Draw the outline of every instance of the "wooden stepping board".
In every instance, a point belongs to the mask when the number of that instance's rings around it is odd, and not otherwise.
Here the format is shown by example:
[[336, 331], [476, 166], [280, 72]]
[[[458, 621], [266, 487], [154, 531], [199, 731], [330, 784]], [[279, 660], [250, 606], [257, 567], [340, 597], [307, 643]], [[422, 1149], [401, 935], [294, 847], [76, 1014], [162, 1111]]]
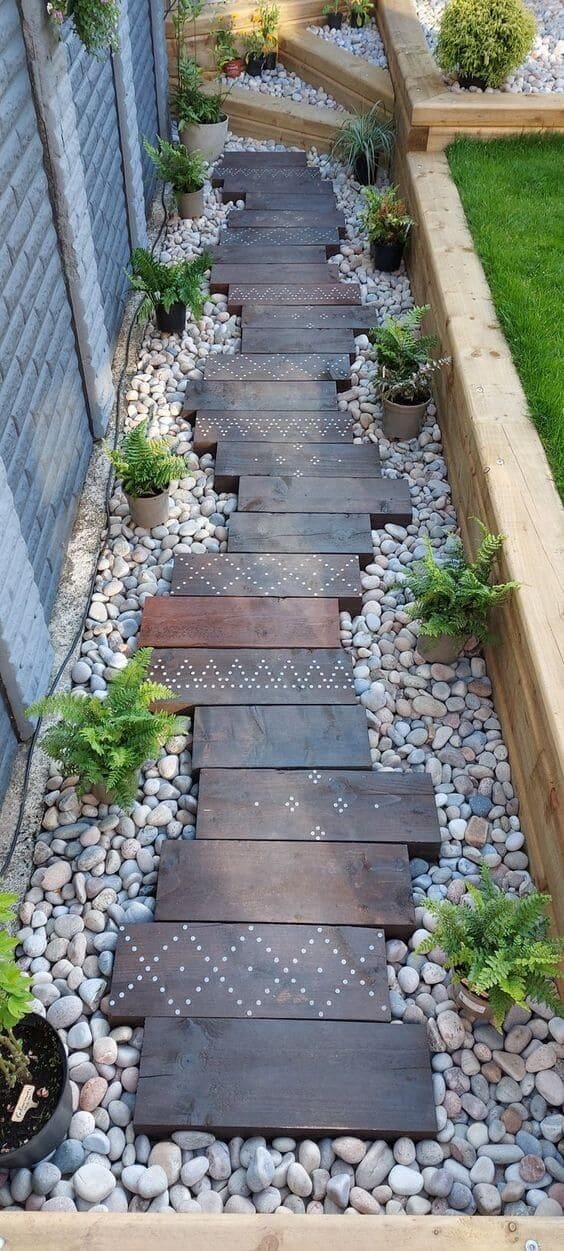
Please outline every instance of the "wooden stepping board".
[[193, 768], [310, 768], [370, 768], [371, 762], [365, 712], [359, 704], [353, 707], [283, 707], [197, 708], [194, 715]]
[[202, 648], [227, 647], [240, 648], [319, 647], [339, 647], [340, 639], [338, 602], [332, 599], [304, 599], [251, 597], [231, 598], [227, 615], [220, 598], [212, 596], [181, 598], [170, 596], [152, 596], [145, 602], [140, 635], [140, 646], [182, 648]]
[[263, 251], [267, 248], [274, 247], [322, 245], [330, 255], [338, 252], [340, 243], [339, 229], [329, 226], [318, 224], [293, 228], [287, 227], [238, 228], [235, 234], [225, 233], [218, 248], [227, 255], [233, 249], [258, 249]]
[[155, 917], [156, 921], [195, 921], [249, 923], [336, 925], [345, 924], [383, 927], [388, 936], [404, 936], [414, 927], [415, 918], [407, 851], [403, 846], [345, 843], [193, 841], [180, 839], [166, 841], [161, 848]]
[[185, 415], [206, 410], [239, 411], [245, 412], [254, 411], [266, 412], [270, 410], [284, 413], [294, 411], [304, 412], [335, 411], [337, 406], [335, 383], [324, 381], [294, 382], [263, 382], [214, 382], [207, 384], [194, 384], [186, 394], [184, 411]]
[[432, 782], [428, 774], [392, 771], [262, 770], [202, 770], [200, 774], [196, 830], [198, 839], [257, 840], [297, 840], [311, 842], [405, 843], [411, 855], [437, 855], [441, 841]]
[[313, 705], [354, 705], [356, 701], [351, 658], [342, 648], [315, 648], [242, 649], [224, 648], [186, 650], [182, 648], [154, 649], [150, 672], [153, 680], [167, 684], [173, 697], [165, 702], [168, 709], [180, 710], [201, 706], [224, 706], [304, 704]]
[[234, 1135], [263, 1135], [267, 1138], [290, 1132], [296, 1138], [334, 1136], [345, 1132], [367, 1139], [408, 1136], [416, 1140], [435, 1136], [437, 1129], [425, 1026], [359, 1022], [198, 1019], [149, 1018], [146, 1023], [134, 1117], [135, 1132], [159, 1139], [181, 1129], [212, 1131], [223, 1140]]
[[359, 286], [355, 283], [346, 284], [342, 283], [319, 283], [312, 285], [295, 286], [287, 283], [261, 285], [251, 283], [229, 286], [228, 308], [235, 310], [241, 308], [244, 303], [263, 302], [273, 304], [338, 306], [345, 305], [360, 305]]
[[256, 552], [352, 554], [358, 556], [362, 568], [373, 559], [373, 547], [370, 517], [362, 514], [266, 513], [240, 513], [231, 514], [228, 535], [228, 552]]
[[334, 410], [295, 412], [266, 411], [246, 413], [240, 410], [229, 412], [221, 411], [197, 412], [194, 428], [194, 450], [199, 453], [214, 449], [219, 442], [248, 442], [263, 438], [270, 442], [284, 442], [289, 439], [314, 444], [334, 444], [338, 441], [349, 444], [351, 437], [351, 422], [349, 414]]
[[390, 1021], [384, 933], [381, 929], [349, 926], [335, 927], [155, 922], [146, 926], [132, 926], [119, 934], [108, 1014], [112, 1022], [141, 1021], [146, 1017], [197, 1017], [354, 1020]]
[[357, 477], [380, 478], [380, 459], [378, 449], [375, 444], [324, 444], [314, 448], [305, 443], [269, 443], [262, 441], [243, 443], [220, 443], [217, 449], [214, 473], [214, 483], [216, 491], [231, 491], [236, 489], [237, 482], [242, 475], [280, 475], [293, 474], [298, 482], [306, 471], [308, 477], [338, 478], [342, 473]]
[[212, 595], [224, 597], [253, 596], [278, 596], [285, 595], [294, 597], [333, 598], [338, 600], [340, 609], [356, 613], [362, 603], [359, 562], [355, 556], [327, 556], [312, 554], [307, 556], [241, 555], [222, 553], [175, 555], [171, 589], [171, 596], [197, 596]]
[[345, 221], [343, 213], [322, 203], [312, 212], [309, 208], [303, 211], [287, 210], [274, 211], [264, 210], [233, 210], [228, 214], [226, 226], [231, 230], [246, 230], [258, 228], [278, 229], [283, 228], [295, 230], [311, 227], [313, 218], [316, 228], [329, 227], [345, 232]]
[[[294, 263], [286, 264], [282, 267], [268, 263], [264, 264], [251, 262], [236, 263], [231, 261], [224, 263], [213, 263], [210, 279], [210, 292], [227, 292], [230, 285], [251, 284], [269, 285], [275, 283], [282, 277], [284, 282], [298, 287], [306, 283], [317, 284], [330, 283], [333, 279], [326, 260], [313, 264], [302, 264], [297, 257]], [[206, 380], [210, 376], [206, 364]]]
[[[285, 187], [283, 193], [268, 187], [262, 190], [247, 190], [244, 197], [246, 210], [257, 211], [269, 210], [278, 212], [292, 210], [299, 212], [311, 210], [313, 218], [317, 215], [317, 210], [321, 205], [325, 208], [331, 207], [336, 211], [336, 204], [333, 192], [327, 192], [324, 186], [312, 186], [308, 188], [297, 188], [293, 191]], [[240, 197], [225, 191], [222, 197], [224, 201]]]
[[294, 245], [290, 242], [275, 244], [267, 241], [263, 244], [257, 237], [257, 232], [253, 232], [255, 243], [251, 253], [250, 244], [246, 242], [241, 243], [238, 235], [244, 232], [239, 232], [232, 237], [233, 243], [224, 242], [213, 250], [214, 265], [248, 265], [252, 260], [253, 264], [267, 266], [271, 269], [281, 265], [288, 266], [323, 265], [327, 260], [327, 250], [324, 244], [308, 245]]
[[349, 354], [331, 352], [325, 353], [320, 352], [285, 355], [256, 355], [237, 353], [232, 355], [218, 354], [206, 368], [206, 378], [209, 383], [231, 381], [270, 381], [277, 382], [282, 376], [287, 382], [334, 381], [349, 384], [351, 367]]
[[344, 327], [324, 330], [316, 329], [308, 330], [295, 328], [266, 330], [247, 328], [243, 329], [242, 338], [242, 352], [257, 354], [317, 352], [343, 352], [348, 354], [351, 361], [355, 358], [355, 342], [352, 330]]
[[255, 152], [241, 152], [237, 150], [225, 150], [220, 170], [233, 167], [242, 168], [246, 170], [258, 166], [271, 166], [275, 167], [290, 166], [297, 166], [306, 167], [307, 163], [306, 153], [302, 151], [277, 151], [263, 150]]
[[369, 514], [373, 526], [377, 528], [389, 523], [404, 525], [411, 524], [412, 514], [408, 483], [403, 479], [357, 478], [340, 476], [327, 482], [323, 477], [271, 476], [241, 476], [239, 483], [238, 507], [241, 512], [287, 513], [307, 512], [312, 513], [329, 513], [333, 510], [342, 511], [353, 508], [359, 513]]
[[322, 188], [334, 195], [332, 181], [322, 180], [318, 170], [302, 166], [271, 163], [271, 168], [267, 168], [263, 163], [253, 166], [229, 161], [219, 175], [222, 180], [223, 187], [244, 189], [248, 187], [263, 188], [266, 179], [272, 190], [282, 190], [286, 187], [292, 189], [298, 187], [312, 189]]
[[242, 311], [242, 323], [243, 331], [247, 328], [260, 329], [264, 331], [271, 329], [323, 329], [348, 328], [358, 334], [380, 323], [381, 316], [371, 305], [352, 304], [343, 308], [337, 305], [324, 306], [311, 303], [309, 306], [297, 307], [281, 303], [268, 305], [251, 301], [247, 301]]

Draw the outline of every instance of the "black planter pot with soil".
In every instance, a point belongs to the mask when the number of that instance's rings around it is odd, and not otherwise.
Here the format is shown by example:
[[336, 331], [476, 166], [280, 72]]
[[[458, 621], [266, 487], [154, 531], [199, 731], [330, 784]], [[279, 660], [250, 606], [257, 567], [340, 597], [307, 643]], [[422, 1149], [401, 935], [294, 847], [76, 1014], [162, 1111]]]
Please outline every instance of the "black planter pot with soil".
[[180, 301], [173, 304], [167, 313], [163, 305], [157, 305], [156, 310], [156, 321], [158, 329], [164, 333], [181, 333], [184, 331], [186, 322], [186, 305]]
[[246, 64], [246, 71], [249, 76], [257, 77], [260, 76], [265, 66], [265, 58], [262, 56], [258, 57], [252, 57], [247, 59]]
[[43, 1017], [31, 1012], [12, 1030], [15, 1036], [22, 1044], [30, 1070], [30, 1081], [9, 1088], [0, 1070], [0, 1169], [30, 1168], [55, 1151], [66, 1135], [72, 1114], [72, 1100], [65, 1049], [57, 1032]]
[[399, 267], [402, 260], [405, 247], [405, 243], [387, 244], [382, 244], [370, 243], [370, 254], [374, 264], [375, 268], [383, 272], [395, 272]]
[[334, 14], [332, 15], [328, 15], [326, 19], [326, 23], [329, 29], [340, 30], [342, 26], [343, 18], [342, 14]]
[[277, 66], [277, 52], [271, 52], [265, 55], [264, 62], [264, 69], [268, 71], [274, 71]]
[[487, 87], [487, 83], [485, 79], [479, 76], [477, 76], [458, 74], [458, 82], [461, 88], [467, 89], [474, 87], [479, 88], [483, 91], [485, 91]]
[[368, 161], [365, 155], [359, 155], [354, 162], [353, 171], [354, 178], [357, 182], [364, 186], [372, 185], [376, 180], [378, 169], [378, 158], [375, 159], [370, 166]]

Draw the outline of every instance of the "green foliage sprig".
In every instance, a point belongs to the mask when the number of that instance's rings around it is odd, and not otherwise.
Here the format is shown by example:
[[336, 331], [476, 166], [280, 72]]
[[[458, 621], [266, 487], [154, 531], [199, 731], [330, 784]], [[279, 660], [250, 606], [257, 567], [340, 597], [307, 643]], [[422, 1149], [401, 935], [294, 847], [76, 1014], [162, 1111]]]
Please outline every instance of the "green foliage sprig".
[[437, 60], [443, 70], [465, 76], [483, 78], [487, 86], [499, 87], [510, 72], [520, 65], [532, 47], [536, 30], [536, 19], [520, 0], [450, 0], [443, 12], [437, 46]]
[[145, 139], [145, 149], [153, 162], [158, 176], [164, 183], [170, 183], [176, 193], [187, 193], [195, 191], [203, 187], [208, 170], [208, 166], [201, 152], [197, 151], [188, 152], [183, 144], [175, 145], [158, 136], [156, 148]]
[[147, 438], [148, 419], [144, 419], [125, 435], [118, 449], [114, 449], [104, 444], [105, 451], [123, 485], [124, 492], [133, 498], [151, 497], [167, 490], [172, 480], [183, 477], [186, 471], [186, 465], [183, 457], [172, 455], [165, 438]]
[[60, 762], [66, 775], [79, 774], [79, 793], [84, 793], [93, 784], [104, 784], [119, 805], [127, 809], [134, 802], [137, 786], [137, 770], [147, 760], [155, 760], [159, 749], [168, 738], [182, 731], [183, 723], [171, 713], [164, 711], [151, 711], [152, 704], [172, 699], [168, 687], [147, 679], [152, 648], [141, 648], [110, 684], [105, 699], [75, 695], [69, 692], [57, 693], [35, 702], [27, 711], [30, 716], [54, 715], [61, 718], [56, 724], [48, 728], [41, 741], [42, 748], [53, 759]]
[[487, 866], [482, 866], [480, 888], [468, 884], [470, 903], [428, 900], [426, 906], [438, 919], [438, 926], [416, 949], [417, 954], [424, 954], [437, 947], [444, 951], [446, 968], [452, 969], [455, 981], [464, 980], [473, 992], [488, 997], [494, 1022], [499, 1028], [513, 1003], [526, 1007], [528, 999], [545, 1004], [559, 1016], [564, 1015], [564, 1006], [557, 996], [553, 983], [559, 972], [564, 948], [564, 939], [550, 937], [546, 910], [551, 896], [533, 892], [518, 899], [497, 888]]
[[259, 60], [263, 54], [264, 46], [263, 36], [259, 30], [251, 30], [243, 35], [242, 41], [245, 51], [247, 61], [252, 60]]
[[362, 212], [362, 221], [370, 242], [384, 245], [405, 244], [413, 223], [397, 187], [393, 186], [380, 190], [372, 186], [362, 187], [365, 206]]
[[361, 27], [369, 17], [372, 11], [373, 5], [373, 0], [346, 0], [346, 15], [351, 26]]
[[278, 44], [278, 32], [280, 16], [280, 8], [278, 4], [271, 4], [264, 2], [258, 4], [258, 9], [256, 13], [253, 17], [253, 21], [259, 26], [263, 44], [263, 50], [267, 53], [277, 50]]
[[118, 0], [57, 0], [53, 3], [47, 2], [47, 12], [55, 25], [60, 26], [69, 18], [78, 37], [88, 52], [100, 59], [111, 50], [116, 51], [119, 45], [118, 38], [119, 6]]
[[9, 928], [13, 922], [17, 903], [17, 895], [0, 892], [0, 1072], [9, 1088], [30, 1079], [29, 1067], [20, 1041], [15, 1038], [12, 1030], [32, 1009], [32, 998], [28, 976], [16, 964], [14, 954], [17, 943]]
[[371, 329], [368, 333], [371, 342], [376, 349], [378, 360], [378, 372], [375, 383], [378, 392], [396, 401], [417, 402], [430, 398], [430, 380], [433, 373], [448, 363], [450, 358], [446, 357], [433, 359], [432, 353], [438, 343], [435, 336], [421, 334], [421, 327], [424, 316], [430, 311], [430, 306], [416, 306], [398, 318], [387, 317], [381, 326]]
[[425, 635], [434, 638], [444, 635], [466, 639], [472, 636], [482, 643], [490, 638], [488, 620], [491, 610], [500, 605], [519, 584], [513, 581], [497, 584], [490, 584], [494, 563], [503, 547], [504, 535], [491, 534], [480, 521], [482, 537], [475, 561], [471, 563], [467, 561], [461, 539], [451, 538], [449, 551], [440, 564], [428, 538], [426, 541], [426, 553], [422, 560], [415, 563], [406, 575], [405, 584], [414, 597], [414, 602], [408, 605], [407, 612], [411, 620], [419, 620], [421, 632]]
[[219, 71], [223, 71], [225, 65], [238, 57], [238, 51], [233, 30], [233, 18], [229, 17], [219, 19], [213, 31], [214, 53], [214, 57], [216, 66]]
[[341, 11], [341, 0], [331, 0], [322, 7], [322, 14], [325, 16], [337, 16]]
[[395, 132], [393, 120], [383, 115], [381, 102], [376, 102], [371, 109], [363, 113], [358, 113], [340, 128], [331, 148], [331, 155], [344, 163], [349, 171], [353, 171], [356, 163], [361, 158], [365, 158], [370, 178], [375, 177], [380, 153], [389, 159], [393, 152]]
[[202, 285], [205, 273], [211, 266], [211, 256], [205, 252], [201, 256], [171, 265], [166, 265], [156, 260], [148, 250], [139, 248], [132, 251], [131, 262], [130, 283], [134, 289], [144, 293], [145, 297], [141, 304], [137, 316], [142, 319], [150, 316], [152, 309], [161, 304], [167, 313], [175, 303], [181, 302], [187, 306], [196, 320], [201, 317], [205, 300]]

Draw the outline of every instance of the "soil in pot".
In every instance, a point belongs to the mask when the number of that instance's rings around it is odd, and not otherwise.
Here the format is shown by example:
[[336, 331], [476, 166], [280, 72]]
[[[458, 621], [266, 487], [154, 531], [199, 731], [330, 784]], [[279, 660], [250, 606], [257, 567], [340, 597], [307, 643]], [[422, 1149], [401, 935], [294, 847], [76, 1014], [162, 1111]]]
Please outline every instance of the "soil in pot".
[[[223, 151], [227, 137], [228, 127], [228, 120], [225, 114], [220, 121], [212, 123], [190, 123], [183, 127], [180, 134], [180, 138], [183, 145], [188, 151], [199, 151], [207, 162], [213, 162], [220, 156]], [[244, 62], [240, 61], [242, 71], [244, 67]]]
[[167, 313], [163, 305], [157, 305], [155, 312], [157, 326], [160, 331], [164, 333], [176, 333], [180, 334], [184, 332], [186, 321], [186, 305], [182, 302], [175, 302]]
[[457, 1004], [466, 1017], [472, 1021], [481, 1021], [483, 1022], [492, 1020], [492, 1013], [491, 1006], [488, 999], [472, 991], [462, 981], [456, 985], [455, 991]]
[[249, 76], [256, 77], [260, 76], [265, 66], [265, 58], [262, 56], [255, 58], [253, 57], [246, 60], [246, 71]]
[[68, 1077], [67, 1060], [63, 1045], [55, 1029], [43, 1017], [31, 1012], [14, 1029], [14, 1035], [22, 1042], [30, 1068], [30, 1081], [10, 1089], [0, 1071], [0, 1169], [30, 1168], [57, 1149], [67, 1132], [72, 1114], [72, 1098]]
[[198, 219], [202, 217], [204, 213], [204, 191], [203, 187], [190, 192], [177, 193], [177, 203], [179, 215], [182, 219]]
[[383, 429], [385, 437], [389, 439], [408, 440], [418, 437], [429, 400], [419, 403], [402, 403], [390, 400], [387, 396], [383, 396]]
[[458, 84], [464, 89], [468, 89], [472, 87], [480, 88], [484, 92], [487, 87], [487, 83], [485, 79], [479, 76], [466, 75], [458, 74]]
[[334, 14], [332, 15], [328, 15], [326, 19], [326, 23], [329, 29], [340, 30], [342, 26], [343, 18], [342, 14]]
[[131, 516], [134, 526], [150, 530], [159, 525], [165, 525], [167, 521], [169, 512], [169, 492], [165, 491], [155, 495], [134, 498], [127, 496]]
[[353, 174], [356, 181], [360, 184], [364, 186], [372, 185], [376, 180], [378, 169], [378, 159], [374, 160], [370, 166], [365, 155], [363, 154], [356, 158], [353, 168]]
[[399, 269], [403, 256], [405, 245], [404, 243], [389, 244], [381, 244], [371, 243], [370, 248], [370, 252], [375, 268], [383, 272], [393, 272]]
[[241, 58], [236, 58], [224, 64], [223, 71], [226, 76], [231, 79], [235, 79], [243, 74], [245, 67], [245, 61]]
[[464, 638], [457, 636], [442, 635], [437, 637], [430, 637], [421, 632], [418, 638], [417, 649], [420, 655], [428, 662], [448, 665], [453, 664], [460, 655], [464, 647]]

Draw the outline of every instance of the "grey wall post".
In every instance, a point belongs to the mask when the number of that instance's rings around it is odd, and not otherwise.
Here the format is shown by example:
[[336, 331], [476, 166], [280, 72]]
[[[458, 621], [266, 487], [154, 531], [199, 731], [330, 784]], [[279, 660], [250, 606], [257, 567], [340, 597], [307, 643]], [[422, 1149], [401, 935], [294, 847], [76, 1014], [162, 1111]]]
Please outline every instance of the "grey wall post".
[[123, 2], [119, 9], [119, 50], [112, 55], [120, 141], [123, 162], [128, 221], [132, 248], [147, 246], [147, 234], [140, 144], [137, 117], [130, 34], [128, 6]]
[[159, 129], [160, 134], [164, 137], [168, 136], [170, 132], [170, 124], [168, 82], [168, 64], [166, 44], [165, 21], [165, 13], [163, 0], [149, 0], [152, 35]]

